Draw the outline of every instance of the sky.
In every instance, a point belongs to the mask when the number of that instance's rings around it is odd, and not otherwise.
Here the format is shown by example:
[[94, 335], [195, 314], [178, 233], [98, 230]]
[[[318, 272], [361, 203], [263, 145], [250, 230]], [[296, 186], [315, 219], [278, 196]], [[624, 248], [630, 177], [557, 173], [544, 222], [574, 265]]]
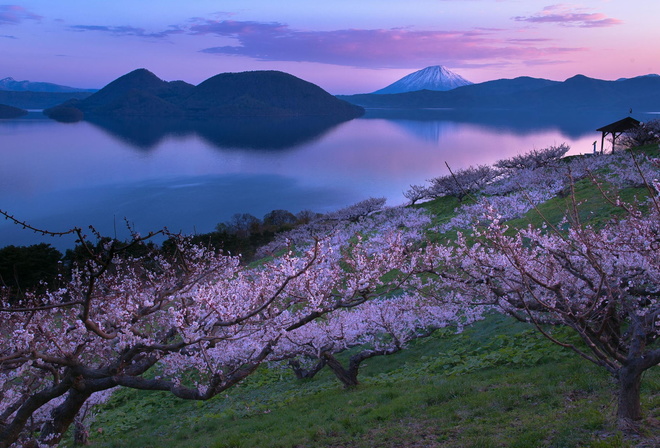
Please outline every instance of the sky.
[[551, 0], [109, 0], [29, 0], [4, 3], [0, 0], [0, 78], [48, 82], [83, 88], [100, 88], [118, 77], [137, 68], [147, 68], [165, 81], [182, 80], [195, 85], [218, 73], [254, 70], [282, 70], [314, 83], [334, 94], [368, 93], [380, 89], [406, 75], [427, 66], [443, 65], [473, 82], [528, 76], [562, 81], [577, 74], [603, 79], [615, 79], [660, 72], [659, 29], [660, 4], [659, 0], [587, 0], [577, 3], [556, 3]]

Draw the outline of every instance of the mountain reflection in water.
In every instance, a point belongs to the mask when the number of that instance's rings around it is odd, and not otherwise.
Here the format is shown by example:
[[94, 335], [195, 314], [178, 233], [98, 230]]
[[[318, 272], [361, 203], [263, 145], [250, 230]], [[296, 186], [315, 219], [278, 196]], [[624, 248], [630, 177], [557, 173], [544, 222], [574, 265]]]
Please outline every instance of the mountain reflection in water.
[[197, 135], [212, 145], [221, 148], [233, 148], [267, 150], [279, 150], [290, 149], [316, 140], [346, 120], [326, 117], [285, 117], [279, 118], [261, 117], [239, 118], [217, 118], [212, 120], [170, 119], [154, 119], [138, 117], [125, 119], [109, 118], [92, 118], [88, 121], [106, 132], [139, 149], [148, 150], [154, 149], [163, 139], [169, 136], [185, 137], [191, 135]]
[[[442, 129], [459, 124], [471, 124], [498, 132], [508, 131], [520, 135], [525, 135], [548, 131], [557, 131], [570, 138], [577, 139], [594, 134], [594, 130], [602, 126], [621, 119], [629, 114], [629, 110], [607, 109], [573, 109], [567, 107], [559, 109], [545, 108], [531, 111], [486, 109], [482, 110], [424, 109], [368, 109], [363, 119], [387, 119], [425, 140], [432, 139], [434, 135], [440, 138], [443, 133]], [[653, 119], [652, 112], [634, 114], [642, 120]]]

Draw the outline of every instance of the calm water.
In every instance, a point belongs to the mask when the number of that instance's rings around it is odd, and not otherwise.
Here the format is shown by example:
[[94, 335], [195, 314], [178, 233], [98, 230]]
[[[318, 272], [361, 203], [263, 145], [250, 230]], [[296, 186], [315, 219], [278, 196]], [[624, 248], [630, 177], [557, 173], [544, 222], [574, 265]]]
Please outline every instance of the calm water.
[[[272, 209], [285, 209], [295, 213], [305, 209], [321, 212], [333, 210], [369, 197], [387, 197], [390, 206], [405, 202], [402, 193], [412, 184], [422, 184], [426, 179], [448, 173], [445, 163], [456, 169], [476, 164], [487, 164], [522, 152], [567, 142], [574, 154], [592, 151], [592, 142], [601, 138], [593, 129], [625, 117], [620, 114], [580, 114], [539, 117], [491, 112], [467, 114], [439, 110], [412, 113], [371, 111], [363, 118], [341, 123], [297, 120], [272, 121], [258, 120], [247, 121], [230, 120], [220, 123], [105, 122], [56, 123], [35, 113], [19, 120], [0, 120], [0, 207], [37, 227], [58, 231], [92, 224], [104, 234], [125, 237], [125, 219], [141, 232], [165, 227], [186, 233], [211, 231], [217, 223], [229, 220], [234, 213], [250, 213], [260, 218]], [[72, 246], [72, 239], [45, 239], [3, 220], [0, 224], [0, 247], [10, 244], [23, 245], [46, 241], [61, 249]]]

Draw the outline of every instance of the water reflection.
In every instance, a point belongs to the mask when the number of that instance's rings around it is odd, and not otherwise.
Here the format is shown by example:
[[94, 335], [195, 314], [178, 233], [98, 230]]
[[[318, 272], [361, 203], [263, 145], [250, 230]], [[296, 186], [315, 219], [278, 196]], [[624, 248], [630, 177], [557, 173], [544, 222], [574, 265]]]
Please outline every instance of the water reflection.
[[[141, 233], [167, 226], [174, 230], [206, 232], [235, 213], [250, 213], [259, 217], [274, 209], [328, 211], [371, 197], [386, 197], [390, 206], [405, 202], [402, 193], [412, 185], [448, 173], [446, 164], [457, 170], [475, 164], [488, 164], [529, 150], [565, 143], [572, 147], [571, 154], [591, 152], [593, 141], [601, 137], [594, 129], [626, 116], [616, 112], [555, 115], [545, 119], [532, 115], [439, 111], [369, 110], [365, 118], [340, 123], [322, 120], [228, 120], [212, 122], [114, 121], [64, 124], [36, 116], [0, 123], [0, 207], [39, 227], [56, 230], [93, 224], [112, 234], [115, 220], [121, 227], [124, 217], [135, 224]], [[0, 220], [0, 245], [40, 243], [38, 236]]]
[[[442, 109], [368, 109], [363, 119], [388, 119], [417, 137], [426, 141], [442, 138], [445, 134], [453, 132], [451, 126], [460, 123], [477, 125], [482, 128], [489, 129], [495, 132], [510, 132], [520, 135], [528, 135], [541, 132], [554, 131], [573, 139], [577, 139], [594, 134], [595, 129], [623, 118], [629, 114], [629, 110], [609, 109], [573, 109], [568, 107], [559, 109], [545, 108], [531, 111], [499, 110], [464, 110]], [[653, 117], [648, 113], [639, 113], [634, 115], [641, 117], [642, 121]]]
[[173, 136], [182, 137], [196, 135], [218, 148], [233, 148], [267, 150], [278, 150], [291, 149], [314, 141], [320, 138], [345, 120], [328, 117], [285, 117], [279, 118], [259, 117], [249, 118], [222, 118], [210, 120], [191, 120], [135, 118], [126, 119], [112, 118], [93, 118], [88, 121], [106, 132], [139, 149], [148, 150], [156, 148], [166, 137]]

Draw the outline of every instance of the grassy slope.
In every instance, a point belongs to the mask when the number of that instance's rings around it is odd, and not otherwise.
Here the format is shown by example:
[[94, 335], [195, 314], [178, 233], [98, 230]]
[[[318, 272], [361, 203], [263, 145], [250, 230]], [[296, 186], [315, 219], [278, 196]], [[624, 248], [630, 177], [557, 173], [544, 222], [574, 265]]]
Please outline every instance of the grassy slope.
[[[614, 428], [615, 401], [612, 381], [605, 371], [554, 345], [525, 325], [495, 314], [458, 335], [446, 332], [418, 342], [409, 349], [391, 356], [369, 360], [361, 371], [361, 386], [345, 391], [326, 369], [312, 380], [298, 381], [286, 368], [264, 367], [241, 386], [208, 402], [194, 403], [177, 400], [166, 394], [121, 390], [105, 407], [90, 430], [92, 445], [98, 447], [380, 447], [598, 447], [657, 446], [660, 442], [657, 429], [660, 416], [660, 373], [653, 369], [644, 377], [642, 397], [648, 431], [640, 440], [625, 440]], [[588, 181], [576, 185], [576, 198], [585, 201], [583, 218], [597, 223], [611, 216], [612, 209]], [[571, 204], [563, 198], [555, 198], [539, 208], [550, 222], [558, 222]], [[452, 199], [443, 198], [423, 205], [442, 221], [451, 214], [455, 204]], [[533, 211], [514, 225], [538, 224], [543, 220]], [[621, 192], [627, 198], [642, 194], [641, 189]]]

